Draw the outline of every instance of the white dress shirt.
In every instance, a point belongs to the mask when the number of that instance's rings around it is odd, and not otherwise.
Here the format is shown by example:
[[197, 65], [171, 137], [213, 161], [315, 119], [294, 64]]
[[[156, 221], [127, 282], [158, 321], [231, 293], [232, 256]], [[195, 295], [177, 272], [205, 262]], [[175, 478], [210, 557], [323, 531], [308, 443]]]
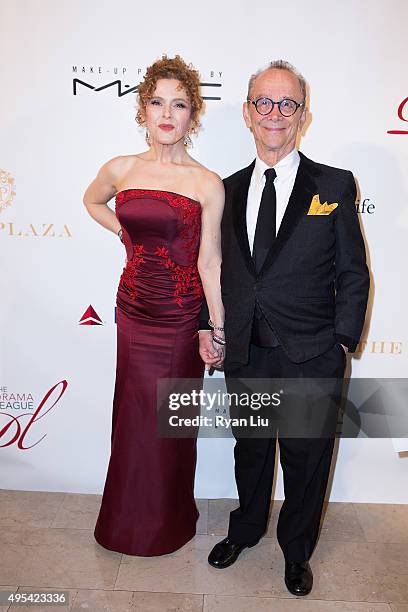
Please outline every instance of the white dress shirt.
[[[275, 165], [276, 176], [274, 183], [276, 194], [276, 232], [278, 233], [279, 228], [291, 194], [294, 184], [300, 160], [299, 152], [295, 148]], [[257, 156], [249, 187], [248, 193], [246, 213], [246, 218], [248, 238], [251, 252], [252, 254], [257, 219], [263, 190], [266, 179], [264, 172], [270, 167], [266, 164]]]

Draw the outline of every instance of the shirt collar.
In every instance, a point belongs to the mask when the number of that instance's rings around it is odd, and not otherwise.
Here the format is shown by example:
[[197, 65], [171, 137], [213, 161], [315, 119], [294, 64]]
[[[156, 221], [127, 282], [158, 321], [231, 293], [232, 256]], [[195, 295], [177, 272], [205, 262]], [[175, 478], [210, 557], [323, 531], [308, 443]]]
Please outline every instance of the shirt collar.
[[[296, 170], [300, 161], [299, 151], [295, 148], [277, 163], [273, 168], [275, 169], [278, 180], [284, 180]], [[254, 168], [253, 175], [256, 181], [260, 181], [263, 179], [264, 171], [271, 167], [264, 162], [257, 155]]]

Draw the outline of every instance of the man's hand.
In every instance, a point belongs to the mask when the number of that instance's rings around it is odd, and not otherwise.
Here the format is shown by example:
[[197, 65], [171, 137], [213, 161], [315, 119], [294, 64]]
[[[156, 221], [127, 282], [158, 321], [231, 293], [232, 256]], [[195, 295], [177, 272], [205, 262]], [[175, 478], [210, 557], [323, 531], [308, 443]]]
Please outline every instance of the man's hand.
[[219, 368], [222, 366], [224, 359], [224, 347], [220, 345], [216, 347], [212, 339], [212, 334], [211, 330], [203, 330], [199, 332], [199, 349], [200, 355], [205, 364], [205, 370], [208, 371], [211, 367], [215, 368]]

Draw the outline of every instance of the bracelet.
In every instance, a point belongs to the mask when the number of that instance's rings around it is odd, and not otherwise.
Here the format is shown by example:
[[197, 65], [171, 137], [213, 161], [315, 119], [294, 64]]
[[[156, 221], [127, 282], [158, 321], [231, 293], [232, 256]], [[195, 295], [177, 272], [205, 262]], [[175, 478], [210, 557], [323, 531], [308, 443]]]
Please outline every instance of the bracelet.
[[117, 232], [117, 236], [118, 235], [121, 242], [123, 243], [123, 232], [122, 228]]
[[213, 335], [213, 341], [218, 344], [222, 345], [226, 345], [226, 341], [222, 338], [216, 335]]
[[208, 321], [209, 326], [214, 330], [221, 331], [223, 332], [224, 331], [224, 327], [215, 326], [213, 322], [212, 322], [210, 318]]

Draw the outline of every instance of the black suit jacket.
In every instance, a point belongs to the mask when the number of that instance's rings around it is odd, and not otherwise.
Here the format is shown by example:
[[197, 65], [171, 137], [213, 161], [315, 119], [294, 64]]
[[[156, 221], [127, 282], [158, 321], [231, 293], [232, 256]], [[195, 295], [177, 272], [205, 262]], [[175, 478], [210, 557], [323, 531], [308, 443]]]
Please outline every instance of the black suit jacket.
[[[369, 287], [369, 275], [366, 263], [365, 249], [355, 205], [356, 195], [355, 181], [351, 172], [316, 163], [300, 153], [300, 162], [293, 189], [276, 238], [271, 245], [263, 266], [258, 275], [255, 270], [248, 241], [246, 222], [246, 208], [248, 189], [255, 162], [224, 180], [226, 199], [221, 229], [222, 255], [221, 280], [222, 297], [225, 309], [226, 364], [247, 363], [254, 310], [257, 302], [291, 361], [299, 363], [324, 353], [336, 342], [344, 343], [352, 352], [356, 348], [364, 323]], [[337, 207], [328, 215], [307, 215], [312, 199], [318, 193], [321, 203], [338, 203]], [[200, 327], [205, 329], [209, 310], [204, 300], [200, 318]]]

